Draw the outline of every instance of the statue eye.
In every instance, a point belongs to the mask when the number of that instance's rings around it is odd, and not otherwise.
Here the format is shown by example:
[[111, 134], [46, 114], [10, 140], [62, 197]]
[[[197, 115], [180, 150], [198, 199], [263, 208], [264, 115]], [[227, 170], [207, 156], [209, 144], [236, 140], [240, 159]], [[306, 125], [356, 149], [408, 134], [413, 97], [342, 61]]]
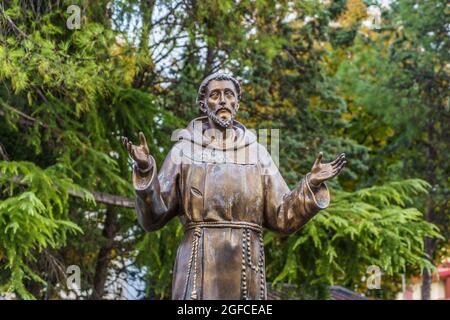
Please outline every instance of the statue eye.
[[218, 93], [217, 92], [213, 92], [209, 95], [211, 96], [209, 97], [214, 99], [218, 97]]

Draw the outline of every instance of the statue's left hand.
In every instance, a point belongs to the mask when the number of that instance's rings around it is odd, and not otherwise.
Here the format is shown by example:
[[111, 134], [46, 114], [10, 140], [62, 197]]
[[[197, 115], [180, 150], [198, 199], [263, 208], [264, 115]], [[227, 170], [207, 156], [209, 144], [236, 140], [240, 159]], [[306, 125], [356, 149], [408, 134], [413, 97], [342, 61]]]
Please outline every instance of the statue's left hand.
[[315, 161], [312, 167], [309, 178], [309, 182], [314, 186], [319, 186], [323, 182], [337, 176], [342, 169], [346, 163], [345, 153], [340, 154], [336, 159], [331, 162], [327, 163], [321, 163], [322, 158], [323, 154], [320, 152]]

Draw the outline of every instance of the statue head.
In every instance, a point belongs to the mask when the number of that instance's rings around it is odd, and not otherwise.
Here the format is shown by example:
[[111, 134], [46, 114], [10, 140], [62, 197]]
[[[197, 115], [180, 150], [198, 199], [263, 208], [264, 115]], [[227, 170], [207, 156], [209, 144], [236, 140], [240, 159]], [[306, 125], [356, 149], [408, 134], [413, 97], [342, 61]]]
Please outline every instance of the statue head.
[[239, 102], [241, 98], [241, 88], [239, 82], [233, 77], [224, 73], [219, 73], [219, 72], [210, 75], [203, 80], [198, 91], [197, 103], [201, 111], [206, 114], [209, 118], [221, 127], [226, 128], [233, 123], [233, 121], [239, 108]]

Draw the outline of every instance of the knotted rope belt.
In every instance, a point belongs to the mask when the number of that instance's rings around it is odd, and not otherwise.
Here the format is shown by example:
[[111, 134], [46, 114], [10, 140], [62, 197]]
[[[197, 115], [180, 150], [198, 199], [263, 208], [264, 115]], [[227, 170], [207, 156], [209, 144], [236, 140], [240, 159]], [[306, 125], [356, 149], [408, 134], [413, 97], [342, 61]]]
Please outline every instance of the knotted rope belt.
[[[186, 278], [185, 291], [185, 297], [188, 286], [192, 265], [194, 266], [193, 283], [191, 294], [191, 299], [194, 300], [198, 299], [197, 292], [197, 267], [198, 253], [199, 239], [201, 236], [203, 228], [229, 228], [242, 229], [242, 251], [241, 278], [242, 300], [248, 300], [247, 270], [247, 266], [256, 273], [260, 273], [260, 299], [265, 299], [265, 284], [264, 261], [264, 253], [262, 227], [259, 225], [254, 223], [239, 221], [219, 221], [217, 222], [191, 222], [185, 225], [185, 229], [186, 231], [194, 229], [192, 244], [192, 249], [188, 265], [188, 274]], [[260, 248], [257, 266], [252, 263], [251, 256], [251, 238], [250, 230], [256, 231], [259, 235], [259, 244]]]
[[255, 223], [240, 221], [213, 221], [211, 222], [191, 222], [186, 225], [185, 228], [186, 231], [191, 229], [200, 228], [231, 228], [248, 229], [261, 233], [263, 228], [259, 225]]

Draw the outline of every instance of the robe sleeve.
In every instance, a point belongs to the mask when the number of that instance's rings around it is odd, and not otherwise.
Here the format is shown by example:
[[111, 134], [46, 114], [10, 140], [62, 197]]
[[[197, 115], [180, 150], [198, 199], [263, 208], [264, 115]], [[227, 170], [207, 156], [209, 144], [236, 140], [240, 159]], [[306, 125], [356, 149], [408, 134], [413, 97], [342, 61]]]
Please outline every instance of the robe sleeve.
[[313, 188], [307, 180], [308, 175], [304, 177], [296, 188], [291, 191], [284, 180], [269, 154], [265, 151], [264, 161], [261, 164], [263, 172], [264, 192], [264, 211], [263, 226], [270, 230], [286, 234], [292, 233], [298, 230], [321, 210], [328, 207], [330, 200], [330, 194], [325, 183]]
[[133, 169], [133, 185], [135, 189], [136, 196], [135, 207], [138, 221], [145, 231], [153, 231], [158, 230], [178, 214], [179, 210], [180, 199], [179, 184], [181, 165], [180, 161], [176, 161], [174, 147], [167, 156], [160, 170], [159, 175], [157, 173], [156, 163], [153, 157], [149, 156], [153, 168], [147, 173], [142, 173], [135, 165]]

